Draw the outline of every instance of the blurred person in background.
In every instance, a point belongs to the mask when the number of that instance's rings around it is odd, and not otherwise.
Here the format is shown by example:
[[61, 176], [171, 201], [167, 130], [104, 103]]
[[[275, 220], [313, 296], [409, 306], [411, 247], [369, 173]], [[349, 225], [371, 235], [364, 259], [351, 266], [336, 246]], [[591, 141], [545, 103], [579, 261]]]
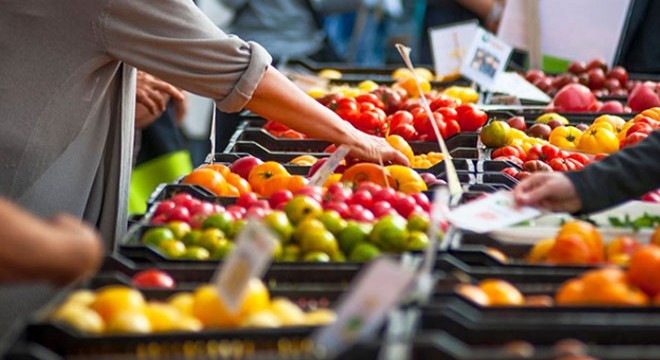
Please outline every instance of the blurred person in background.
[[660, 74], [660, 36], [660, 22], [656, 19], [660, 19], [660, 1], [646, 0], [636, 0], [632, 2], [632, 8], [629, 13], [628, 26], [625, 30], [621, 42], [621, 52], [618, 63], [623, 66], [631, 73]]

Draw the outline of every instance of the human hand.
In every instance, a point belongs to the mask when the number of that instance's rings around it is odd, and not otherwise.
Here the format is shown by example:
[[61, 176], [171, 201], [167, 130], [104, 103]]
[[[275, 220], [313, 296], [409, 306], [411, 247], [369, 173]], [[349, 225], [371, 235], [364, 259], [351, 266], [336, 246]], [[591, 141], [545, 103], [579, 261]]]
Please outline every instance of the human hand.
[[184, 96], [184, 100], [181, 101], [177, 99], [173, 99], [173, 105], [174, 117], [175, 123], [180, 126], [187, 112], [187, 97], [185, 93], [186, 92], [183, 92]]
[[96, 230], [79, 219], [66, 214], [60, 214], [46, 221], [51, 225], [50, 230], [52, 234], [61, 238], [60, 244], [66, 243], [69, 253], [70, 259], [77, 259], [71, 264], [51, 273], [54, 281], [63, 284], [67, 283], [74, 280], [82, 275], [93, 273], [100, 265], [103, 254], [103, 249], [101, 237]]
[[579, 196], [570, 180], [564, 174], [557, 172], [541, 172], [535, 173], [521, 181], [514, 189], [514, 198], [519, 205], [525, 205], [532, 206], [551, 211], [558, 212], [564, 211], [572, 213], [578, 211], [583, 207]]
[[374, 136], [355, 130], [357, 134], [356, 137], [356, 141], [352, 144], [348, 144], [350, 149], [350, 156], [363, 160], [373, 162], [393, 163], [406, 166], [410, 166], [408, 159], [400, 152], [387, 143], [384, 138]]
[[136, 102], [142, 105], [153, 115], [160, 115], [166, 108], [167, 104], [170, 99], [177, 101], [185, 101], [185, 94], [179, 89], [143, 71], [138, 71], [136, 90]]

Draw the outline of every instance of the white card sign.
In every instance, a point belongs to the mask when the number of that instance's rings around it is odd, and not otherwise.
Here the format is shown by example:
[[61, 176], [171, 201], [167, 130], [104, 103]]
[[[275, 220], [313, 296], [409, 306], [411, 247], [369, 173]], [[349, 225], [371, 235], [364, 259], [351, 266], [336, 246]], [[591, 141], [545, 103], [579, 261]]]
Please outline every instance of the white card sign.
[[551, 98], [546, 94], [535, 86], [527, 81], [525, 78], [514, 72], [502, 72], [497, 78], [495, 82], [491, 87], [491, 91], [510, 95], [514, 96], [518, 98], [542, 102], [550, 102]]
[[482, 88], [489, 89], [494, 85], [499, 74], [503, 72], [508, 62], [513, 49], [506, 43], [482, 28], [478, 28], [475, 34], [472, 42], [465, 55], [460, 71], [462, 75], [479, 84]]
[[474, 36], [479, 26], [477, 21], [470, 21], [453, 24], [446, 26], [434, 27], [429, 29], [429, 36], [434, 68], [435, 72], [438, 77], [452, 76], [460, 74], [460, 69], [463, 63], [463, 59], [474, 38]]
[[225, 262], [216, 272], [214, 279], [218, 293], [231, 312], [236, 313], [239, 309], [251, 278], [260, 278], [266, 270], [271, 261], [277, 240], [274, 234], [260, 220], [250, 219], [238, 235], [236, 240], [237, 246], [228, 256]]
[[524, 206], [518, 206], [515, 202], [512, 192], [506, 191], [500, 191], [456, 208], [450, 212], [448, 218], [451, 223], [459, 228], [472, 231], [478, 233], [484, 233], [500, 229], [528, 220], [535, 218], [541, 215], [541, 211], [532, 207]]
[[395, 307], [413, 282], [415, 274], [412, 270], [404, 267], [390, 258], [381, 257], [369, 264], [352, 283], [345, 297], [341, 300], [337, 310], [337, 321], [319, 330], [313, 337], [316, 347], [324, 352], [329, 357], [335, 356], [358, 340], [374, 335], [387, 314]]
[[346, 145], [340, 145], [327, 160], [316, 172], [311, 178], [309, 183], [313, 186], [322, 186], [327, 180], [334, 172], [336, 168], [340, 165], [341, 161], [343, 161], [350, 151], [349, 147]]

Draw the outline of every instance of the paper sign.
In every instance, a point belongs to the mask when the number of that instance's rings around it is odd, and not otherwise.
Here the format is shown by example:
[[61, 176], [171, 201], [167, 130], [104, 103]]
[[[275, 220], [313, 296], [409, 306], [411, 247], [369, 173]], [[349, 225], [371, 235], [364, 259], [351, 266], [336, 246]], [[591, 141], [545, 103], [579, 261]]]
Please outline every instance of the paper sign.
[[374, 335], [387, 314], [395, 307], [413, 282], [415, 274], [411, 269], [405, 268], [392, 259], [381, 257], [369, 264], [352, 283], [345, 297], [341, 299], [337, 309], [337, 321], [321, 329], [312, 336], [317, 348], [324, 352], [326, 356], [331, 357], [339, 353], [357, 341]]
[[473, 40], [464, 57], [460, 70], [461, 74], [479, 84], [482, 88], [489, 89], [495, 82], [498, 76], [505, 69], [513, 48], [492, 34], [479, 27], [475, 34]]
[[337, 148], [324, 164], [316, 171], [310, 180], [310, 185], [316, 186], [320, 186], [324, 184], [330, 175], [332, 175], [341, 162], [348, 154], [350, 150], [348, 146], [342, 145]]
[[504, 228], [537, 217], [541, 214], [540, 210], [530, 207], [516, 205], [512, 192], [506, 191], [499, 191], [480, 199], [458, 207], [450, 212], [448, 218], [451, 223], [460, 228], [478, 233], [484, 233]]
[[[610, 67], [615, 61], [621, 37], [628, 15], [631, 0], [534, 0], [539, 2], [539, 18], [541, 52], [546, 55], [572, 60], [580, 60], [585, 61], [597, 57], [604, 57]], [[519, 49], [528, 50], [532, 41], [528, 36], [531, 26], [528, 13], [531, 0], [507, 0], [498, 31], [498, 37]]]
[[260, 220], [250, 219], [236, 238], [237, 247], [228, 255], [227, 261], [217, 269], [214, 279], [219, 294], [229, 311], [236, 313], [239, 309], [249, 282], [251, 278], [260, 278], [266, 270], [271, 261], [277, 241], [275, 236]]
[[429, 38], [431, 46], [434, 68], [437, 77], [444, 77], [448, 76], [459, 75], [464, 56], [473, 39], [478, 27], [478, 21], [470, 21], [453, 24], [448, 26], [435, 27], [429, 29]]
[[497, 78], [495, 82], [490, 89], [493, 92], [506, 94], [514, 96], [518, 98], [548, 103], [552, 99], [546, 94], [517, 73], [513, 72], [502, 72]]

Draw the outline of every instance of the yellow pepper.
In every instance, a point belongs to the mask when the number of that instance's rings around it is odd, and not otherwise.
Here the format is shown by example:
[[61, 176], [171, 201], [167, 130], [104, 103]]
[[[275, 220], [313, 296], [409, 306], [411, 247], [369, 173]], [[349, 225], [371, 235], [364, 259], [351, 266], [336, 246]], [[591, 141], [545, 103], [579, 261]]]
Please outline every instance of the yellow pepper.
[[578, 146], [582, 133], [580, 130], [575, 127], [571, 126], [559, 126], [553, 129], [549, 137], [550, 144], [557, 146], [563, 149], [570, 150], [575, 150]]

